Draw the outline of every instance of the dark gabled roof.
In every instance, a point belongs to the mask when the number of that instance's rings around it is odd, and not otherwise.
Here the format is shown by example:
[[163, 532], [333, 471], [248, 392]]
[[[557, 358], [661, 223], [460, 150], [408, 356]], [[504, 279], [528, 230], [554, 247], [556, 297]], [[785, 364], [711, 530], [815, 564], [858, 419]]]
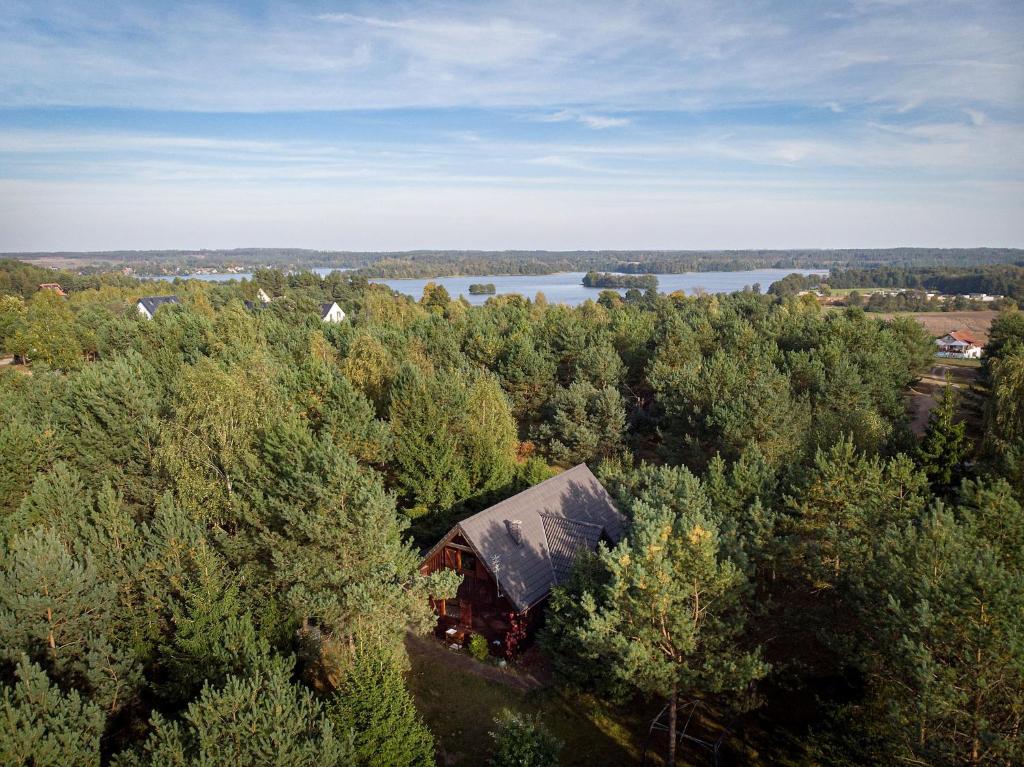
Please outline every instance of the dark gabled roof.
[[325, 319], [333, 306], [337, 303], [335, 302], [329, 302], [325, 303], [320, 303], [320, 315], [321, 319]]
[[[495, 577], [503, 594], [522, 612], [546, 597], [553, 586], [563, 582], [568, 577], [577, 553], [582, 548], [594, 551], [602, 534], [614, 543], [622, 537], [625, 519], [615, 507], [607, 492], [585, 464], [581, 464], [514, 496], [459, 523], [453, 531], [461, 533]], [[512, 534], [512, 523], [519, 521], [519, 542]]]
[[549, 514], [542, 514], [541, 517], [556, 583], [562, 583], [570, 576], [577, 552], [582, 549], [592, 551], [596, 549], [604, 528], [596, 524], [567, 519]]
[[140, 298], [138, 301], [147, 311], [151, 315], [155, 314], [156, 310], [161, 306], [167, 304], [179, 304], [178, 296], [173, 295], [169, 296], [149, 296]]

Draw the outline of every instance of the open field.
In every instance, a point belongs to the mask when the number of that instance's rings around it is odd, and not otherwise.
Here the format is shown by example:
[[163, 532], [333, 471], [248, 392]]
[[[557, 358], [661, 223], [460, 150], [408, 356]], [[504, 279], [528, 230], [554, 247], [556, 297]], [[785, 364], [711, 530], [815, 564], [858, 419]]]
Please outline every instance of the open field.
[[992, 310], [943, 312], [915, 312], [881, 313], [873, 315], [883, 319], [891, 319], [895, 317], [911, 317], [918, 321], [929, 333], [937, 337], [955, 330], [964, 330], [973, 334], [983, 343], [987, 342], [990, 325], [999, 312]]
[[893, 288], [871, 287], [837, 288], [830, 288], [830, 294], [833, 296], [845, 296], [854, 291], [858, 292], [862, 295], [889, 290]]

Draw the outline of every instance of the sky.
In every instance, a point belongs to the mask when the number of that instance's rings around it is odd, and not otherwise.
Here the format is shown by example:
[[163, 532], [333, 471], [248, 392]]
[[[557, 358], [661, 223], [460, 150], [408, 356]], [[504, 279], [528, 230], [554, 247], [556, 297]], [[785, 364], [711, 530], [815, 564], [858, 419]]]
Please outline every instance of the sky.
[[603, 2], [276, 2], [0, 1], [0, 252], [169, 248], [300, 247], [337, 250], [468, 249], [665, 249], [1024, 246], [1024, 1], [891, 0]]

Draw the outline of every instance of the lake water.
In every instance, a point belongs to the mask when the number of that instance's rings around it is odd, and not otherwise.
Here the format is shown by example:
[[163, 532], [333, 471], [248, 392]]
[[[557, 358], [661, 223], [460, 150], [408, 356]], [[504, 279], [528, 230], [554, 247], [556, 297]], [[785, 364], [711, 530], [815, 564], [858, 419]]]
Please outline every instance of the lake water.
[[[489, 295], [469, 295], [469, 284], [494, 283], [497, 295], [518, 294], [531, 299], [541, 291], [550, 303], [560, 303], [575, 306], [589, 299], [597, 300], [602, 289], [584, 287], [581, 282], [585, 272], [563, 272], [548, 275], [496, 275], [443, 277], [431, 279], [371, 279], [377, 283], [384, 284], [399, 292], [419, 299], [422, 295], [424, 286], [429, 282], [443, 285], [452, 297], [464, 296], [473, 306], [485, 303]], [[759, 283], [762, 293], [775, 281], [794, 272], [805, 274], [827, 274], [827, 270], [761, 269], [760, 270], [692, 272], [676, 274], [658, 274], [658, 291], [664, 293], [683, 291], [690, 295], [700, 291], [710, 293], [731, 293]], [[234, 274], [194, 275], [195, 279], [218, 282], [252, 277], [247, 273]], [[322, 277], [333, 269], [313, 269]], [[619, 294], [624, 294], [626, 289], [618, 289]]]

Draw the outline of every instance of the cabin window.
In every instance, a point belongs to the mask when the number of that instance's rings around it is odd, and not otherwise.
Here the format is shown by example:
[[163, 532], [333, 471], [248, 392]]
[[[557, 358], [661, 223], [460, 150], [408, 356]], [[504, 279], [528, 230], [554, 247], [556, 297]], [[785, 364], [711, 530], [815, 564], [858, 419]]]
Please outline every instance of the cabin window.
[[465, 552], [461, 552], [461, 567], [459, 571], [461, 573], [475, 574], [476, 558], [472, 553]]
[[447, 617], [453, 618], [457, 620], [461, 617], [461, 613], [459, 600], [455, 599], [451, 600], [446, 600], [444, 604], [444, 615]]

